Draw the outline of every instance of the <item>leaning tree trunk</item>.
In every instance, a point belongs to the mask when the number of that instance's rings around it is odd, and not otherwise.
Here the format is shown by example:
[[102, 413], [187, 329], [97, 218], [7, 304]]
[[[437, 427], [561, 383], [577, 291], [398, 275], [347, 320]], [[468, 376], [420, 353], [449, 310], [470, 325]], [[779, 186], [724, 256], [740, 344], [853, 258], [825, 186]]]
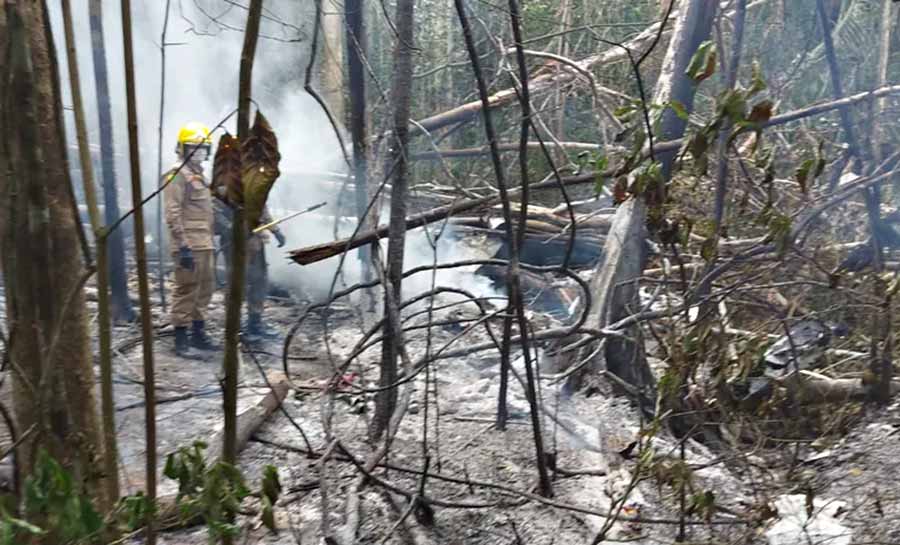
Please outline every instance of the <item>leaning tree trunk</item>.
[[[113, 225], [120, 216], [115, 164], [115, 149], [113, 143], [112, 119], [103, 25], [102, 0], [89, 0], [90, 26], [91, 31], [95, 89], [97, 99], [100, 140], [100, 151], [103, 181], [104, 221], [106, 225]], [[128, 292], [124, 234], [120, 228], [108, 235], [109, 278], [111, 293], [111, 315], [114, 322], [129, 322], [134, 321], [135, 315]]]
[[[614, 218], [604, 250], [605, 259], [597, 268], [591, 286], [596, 307], [587, 325], [602, 328], [634, 313], [639, 308], [638, 281], [644, 266], [644, 243], [648, 213], [648, 205], [643, 198], [633, 198], [620, 206]], [[678, 101], [691, 112], [697, 83], [685, 73], [690, 61], [700, 44], [709, 37], [718, 2], [714, 0], [691, 0], [680, 6], [655, 91], [653, 104], [661, 104]], [[628, 332], [628, 339], [608, 338], [604, 349], [592, 357], [590, 365], [572, 377], [572, 386], [580, 386], [585, 372], [607, 370], [635, 387], [647, 387], [653, 385], [653, 377], [647, 362], [640, 336], [640, 328], [634, 325]], [[661, 115], [654, 141], [658, 142], [679, 139], [684, 133], [687, 122], [678, 116], [672, 108], [666, 108]], [[658, 153], [651, 149], [651, 158], [660, 162], [665, 183], [671, 179], [677, 148]], [[660, 204], [662, 195], [653, 195], [653, 200]], [[595, 349], [588, 347], [578, 360]], [[664, 184], [659, 189], [664, 194]]]
[[102, 450], [94, 393], [93, 365], [83, 290], [86, 275], [82, 260], [67, 161], [56, 52], [44, 3], [7, 3], [0, 27], [9, 24], [2, 34], [10, 61], [2, 89], [0, 107], [4, 137], [5, 177], [0, 178], [0, 192], [5, 196], [0, 224], [8, 322], [14, 340], [11, 357], [15, 365], [13, 392], [17, 425], [24, 432], [38, 430], [19, 445], [15, 457], [22, 475], [30, 474], [39, 448], [45, 448], [71, 471], [76, 481], [91, 498], [102, 499], [101, 472], [95, 470], [94, 459]]

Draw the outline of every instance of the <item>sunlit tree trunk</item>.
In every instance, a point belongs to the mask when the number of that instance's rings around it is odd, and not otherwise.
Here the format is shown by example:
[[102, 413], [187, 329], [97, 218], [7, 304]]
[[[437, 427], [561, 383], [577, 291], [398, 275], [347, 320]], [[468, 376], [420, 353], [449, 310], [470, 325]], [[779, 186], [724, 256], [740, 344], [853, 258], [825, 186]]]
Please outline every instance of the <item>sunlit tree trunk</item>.
[[6, 287], [8, 325], [15, 339], [11, 356], [13, 361], [14, 406], [19, 429], [29, 434], [16, 455], [23, 475], [31, 473], [38, 448], [45, 448], [69, 469], [88, 495], [99, 498], [101, 473], [97, 468], [102, 448], [94, 396], [93, 365], [82, 284], [85, 276], [72, 201], [56, 56], [46, 8], [42, 3], [5, 4], [4, 45], [10, 48], [9, 85], [2, 90], [2, 126], [6, 127], [4, 152], [7, 162], [0, 186], [3, 196], [2, 243], [4, 283]]
[[343, 41], [344, 27], [343, 14], [340, 10], [340, 4], [334, 3], [328, 3], [324, 6], [322, 19], [323, 41], [323, 50], [321, 70], [322, 76], [322, 84], [325, 98], [336, 119], [344, 120], [343, 49]]

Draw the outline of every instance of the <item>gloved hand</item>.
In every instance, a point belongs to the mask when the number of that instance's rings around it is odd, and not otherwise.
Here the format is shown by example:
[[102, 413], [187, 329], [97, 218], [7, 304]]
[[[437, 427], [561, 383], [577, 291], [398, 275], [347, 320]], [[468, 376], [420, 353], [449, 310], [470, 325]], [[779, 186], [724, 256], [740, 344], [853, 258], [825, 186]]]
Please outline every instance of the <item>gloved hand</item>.
[[286, 239], [284, 235], [281, 230], [274, 230], [273, 233], [277, 241], [277, 247], [279, 248], [283, 247], [286, 243]]
[[182, 246], [179, 250], [179, 266], [185, 269], [193, 271], [195, 266], [193, 254], [191, 248], [186, 246]]

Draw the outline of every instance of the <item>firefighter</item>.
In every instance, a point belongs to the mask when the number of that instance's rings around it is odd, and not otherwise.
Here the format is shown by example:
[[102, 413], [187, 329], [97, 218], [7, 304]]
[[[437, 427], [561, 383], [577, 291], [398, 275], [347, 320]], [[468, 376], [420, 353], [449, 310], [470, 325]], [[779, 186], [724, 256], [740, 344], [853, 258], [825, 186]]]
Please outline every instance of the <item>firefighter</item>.
[[[175, 354], [185, 357], [192, 357], [191, 347], [201, 350], [216, 350], [219, 346], [209, 337], [205, 327], [206, 311], [214, 289], [213, 250], [213, 214], [212, 195], [204, 177], [202, 165], [210, 155], [211, 142], [209, 129], [200, 123], [192, 122], [182, 127], [178, 134], [176, 150], [179, 162], [163, 175], [168, 184], [164, 189], [165, 217], [175, 269], [175, 287], [172, 297], [171, 322], [175, 329]], [[190, 337], [187, 331], [191, 325]]]
[[[275, 338], [279, 335], [267, 325], [262, 318], [266, 299], [268, 292], [268, 271], [265, 253], [265, 246], [271, 239], [269, 232], [276, 238], [278, 248], [284, 247], [286, 240], [278, 225], [257, 234], [252, 234], [247, 243], [247, 321], [245, 332], [250, 338]], [[262, 224], [272, 221], [266, 208], [261, 219]]]
[[[268, 288], [268, 278], [265, 254], [265, 244], [270, 241], [270, 231], [277, 241], [279, 249], [287, 242], [279, 227], [275, 226], [258, 234], [249, 233], [246, 246], [246, 286], [247, 320], [243, 332], [249, 339], [274, 338], [278, 336], [262, 319]], [[217, 200], [214, 205], [216, 210], [215, 217], [216, 226], [215, 231], [220, 237], [220, 248], [226, 264], [226, 278], [230, 278], [231, 240], [231, 212], [227, 205]], [[269, 211], [265, 208], [259, 223], [264, 224], [272, 221]]]

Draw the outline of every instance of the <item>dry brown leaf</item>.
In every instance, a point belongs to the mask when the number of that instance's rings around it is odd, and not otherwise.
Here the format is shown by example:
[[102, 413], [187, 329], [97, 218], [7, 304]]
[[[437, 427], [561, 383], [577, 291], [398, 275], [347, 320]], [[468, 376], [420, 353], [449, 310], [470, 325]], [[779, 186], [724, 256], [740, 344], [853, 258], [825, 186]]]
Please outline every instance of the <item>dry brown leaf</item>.
[[224, 196], [229, 203], [241, 204], [243, 197], [241, 178], [241, 155], [237, 138], [226, 133], [220, 140], [214, 159], [211, 189], [214, 194]]
[[280, 156], [277, 139], [268, 122], [261, 112], [257, 111], [255, 120], [248, 137], [241, 147], [242, 180], [243, 184], [243, 201], [245, 216], [248, 228], [252, 229], [258, 226], [263, 213], [269, 192], [280, 174], [278, 167]]

